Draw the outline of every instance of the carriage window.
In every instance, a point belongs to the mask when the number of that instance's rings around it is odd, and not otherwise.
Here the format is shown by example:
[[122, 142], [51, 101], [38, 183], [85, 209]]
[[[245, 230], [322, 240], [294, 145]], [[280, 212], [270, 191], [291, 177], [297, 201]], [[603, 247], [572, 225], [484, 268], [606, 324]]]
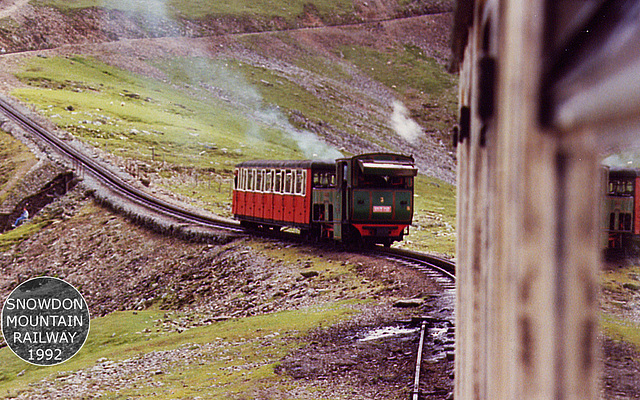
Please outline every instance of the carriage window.
[[264, 170], [256, 170], [256, 188], [255, 188], [258, 192], [262, 191], [263, 177]]
[[248, 179], [247, 190], [251, 191], [254, 190], [254, 171], [253, 169], [249, 169], [248, 172]]
[[285, 174], [284, 187], [284, 193], [286, 194], [290, 194], [292, 193], [293, 183], [293, 174], [291, 170], [286, 170]]
[[273, 186], [272, 188], [273, 182], [273, 170], [268, 170], [270, 171], [266, 171], [265, 178], [265, 186], [264, 191], [270, 194], [273, 190]]
[[632, 220], [631, 215], [630, 213], [625, 213], [624, 217], [624, 230], [629, 231], [631, 230], [631, 224]]
[[305, 187], [304, 183], [306, 179], [306, 171], [302, 170], [298, 170], [296, 171], [295, 180], [295, 194], [305, 195]]
[[[313, 176], [313, 187], [331, 187], [335, 186], [336, 180], [335, 173], [329, 172], [316, 172]], [[304, 180], [306, 181], [306, 177]], [[306, 175], [306, 170], [305, 173]]]
[[612, 195], [622, 196], [625, 195], [634, 195], [634, 184], [633, 180], [613, 180], [609, 182], [609, 194]]
[[327, 187], [329, 185], [327, 173], [323, 173], [320, 180], [320, 185], [323, 187]]
[[282, 171], [276, 171], [275, 174], [274, 185], [275, 183], [274, 192], [277, 193], [281, 193], [282, 191]]
[[615, 224], [616, 216], [615, 212], [611, 212], [613, 213], [610, 213], [610, 223], [609, 228], [611, 231], [615, 230]]

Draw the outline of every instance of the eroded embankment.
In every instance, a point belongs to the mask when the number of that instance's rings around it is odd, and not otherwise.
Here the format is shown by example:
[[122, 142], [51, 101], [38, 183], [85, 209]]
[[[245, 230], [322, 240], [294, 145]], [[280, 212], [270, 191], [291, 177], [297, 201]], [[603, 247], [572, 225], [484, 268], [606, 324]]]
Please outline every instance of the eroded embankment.
[[25, 207], [28, 211], [30, 217], [34, 216], [39, 211], [46, 206], [65, 194], [78, 183], [75, 178], [73, 172], [67, 170], [63, 167], [51, 163], [47, 161], [40, 161], [25, 174], [21, 177], [16, 177], [12, 188], [5, 193], [0, 203], [0, 232], [4, 232], [12, 228], [12, 225], [21, 214]]

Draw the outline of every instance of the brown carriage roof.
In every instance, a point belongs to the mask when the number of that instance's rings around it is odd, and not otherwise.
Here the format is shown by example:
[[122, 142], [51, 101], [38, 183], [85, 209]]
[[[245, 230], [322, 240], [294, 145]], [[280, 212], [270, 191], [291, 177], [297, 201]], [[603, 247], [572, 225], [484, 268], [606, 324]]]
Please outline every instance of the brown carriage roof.
[[380, 152], [376, 153], [366, 153], [347, 158], [339, 159], [342, 160], [365, 160], [388, 161], [407, 161], [414, 162], [414, 158], [411, 156], [395, 153]]
[[635, 168], [621, 167], [609, 167], [608, 169], [610, 177], [618, 178], [623, 177], [640, 177], [640, 169]]
[[276, 169], [274, 168], [283, 169], [294, 169], [298, 168], [315, 170], [318, 169], [324, 170], [329, 169], [335, 169], [335, 161], [329, 160], [253, 160], [240, 163], [235, 166], [238, 168], [255, 168]]

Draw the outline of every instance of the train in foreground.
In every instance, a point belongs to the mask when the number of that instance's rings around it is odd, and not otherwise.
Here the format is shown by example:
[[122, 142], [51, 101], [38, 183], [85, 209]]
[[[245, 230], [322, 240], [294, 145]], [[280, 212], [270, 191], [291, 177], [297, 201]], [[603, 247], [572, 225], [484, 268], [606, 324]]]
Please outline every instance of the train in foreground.
[[387, 153], [371, 153], [329, 161], [310, 160], [300, 161], [283, 161], [263, 160], [242, 162], [235, 167], [232, 209], [234, 216], [243, 226], [266, 229], [297, 228], [303, 235], [313, 239], [330, 239], [350, 244], [366, 245], [379, 244], [390, 246], [393, 242], [402, 240], [412, 222], [413, 210], [414, 178], [418, 173], [412, 156]]
[[640, 240], [640, 170], [631, 168], [616, 168], [612, 167], [607, 169], [606, 193], [603, 205], [603, 223], [608, 250], [612, 251], [637, 252], [636, 248]]

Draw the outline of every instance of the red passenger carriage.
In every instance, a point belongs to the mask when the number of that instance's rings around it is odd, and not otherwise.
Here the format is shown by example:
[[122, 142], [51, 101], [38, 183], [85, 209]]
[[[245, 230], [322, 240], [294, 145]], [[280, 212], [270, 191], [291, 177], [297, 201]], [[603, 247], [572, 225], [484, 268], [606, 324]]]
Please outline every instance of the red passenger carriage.
[[235, 185], [233, 195], [233, 214], [244, 226], [278, 227], [287, 226], [309, 229], [311, 222], [312, 180], [313, 174], [321, 171], [334, 170], [336, 165], [332, 162], [314, 161], [249, 161], [237, 165], [234, 178]]

